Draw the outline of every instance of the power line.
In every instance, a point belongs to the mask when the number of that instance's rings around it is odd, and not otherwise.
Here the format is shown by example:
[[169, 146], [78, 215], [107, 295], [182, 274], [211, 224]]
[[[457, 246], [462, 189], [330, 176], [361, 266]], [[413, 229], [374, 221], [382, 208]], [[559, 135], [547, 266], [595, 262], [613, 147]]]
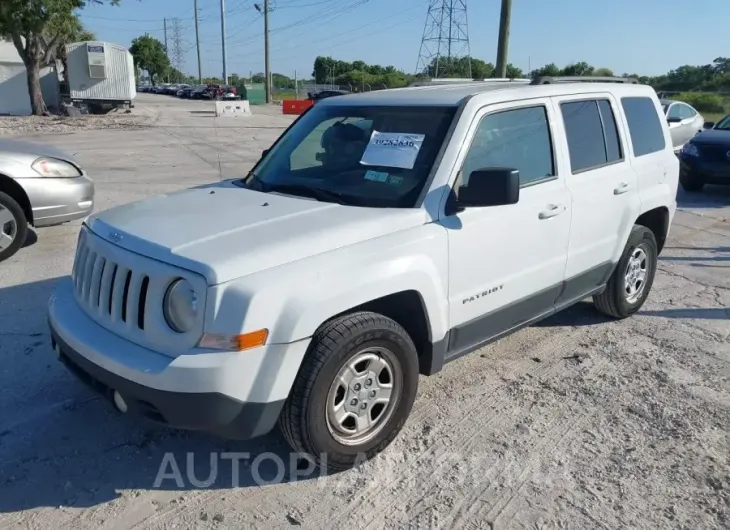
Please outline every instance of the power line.
[[[361, 29], [395, 19], [398, 19], [402, 15], [410, 12], [416, 9], [420, 9], [426, 4], [422, 2], [402, 10], [389, 13], [388, 16], [378, 19], [367, 24], [360, 25], [359, 29]], [[353, 31], [349, 30], [321, 38], [318, 37], [315, 41], [306, 41], [320, 43], [346, 35], [352, 35]], [[301, 48], [302, 42], [298, 40], [295, 44], [273, 49], [272, 52], [285, 51], [295, 48]], [[368, 36], [375, 34], [381, 33], [392, 26], [388, 26], [388, 28], [382, 29], [372, 33], [368, 33], [344, 42], [350, 42]], [[289, 36], [290, 39], [312, 33], [310, 29], [308, 31]], [[255, 50], [247, 51], [246, 54], [254, 55], [261, 52], [260, 48]], [[314, 29], [328, 23], [326, 22], [311, 29]], [[394, 27], [402, 25], [399, 21]]]

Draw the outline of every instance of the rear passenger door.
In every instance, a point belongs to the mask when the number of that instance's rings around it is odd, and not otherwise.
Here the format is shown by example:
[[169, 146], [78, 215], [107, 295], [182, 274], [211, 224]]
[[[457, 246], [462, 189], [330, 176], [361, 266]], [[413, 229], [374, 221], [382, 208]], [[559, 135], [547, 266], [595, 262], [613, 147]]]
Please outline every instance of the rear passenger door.
[[565, 275], [565, 288], [558, 301], [558, 306], [583, 298], [605, 283], [615, 266], [628, 233], [635, 219], [634, 212], [639, 210], [639, 200], [637, 175], [628, 161], [626, 144], [623, 131], [617, 120], [618, 103], [609, 92], [557, 97], [553, 99], [557, 114], [562, 117], [558, 124], [562, 130], [558, 137], [567, 156], [562, 158], [560, 172], [566, 175], [566, 184], [572, 196], [573, 211]]

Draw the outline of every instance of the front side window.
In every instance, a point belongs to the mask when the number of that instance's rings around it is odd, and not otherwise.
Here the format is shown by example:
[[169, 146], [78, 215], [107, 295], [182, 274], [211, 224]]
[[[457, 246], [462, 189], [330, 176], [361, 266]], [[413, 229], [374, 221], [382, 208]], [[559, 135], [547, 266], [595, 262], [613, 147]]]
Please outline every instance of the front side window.
[[411, 107], [338, 105], [317, 105], [312, 108], [292, 126], [242, 182], [244, 186], [259, 191], [299, 195], [325, 201], [365, 207], [413, 207], [424, 187], [456, 113], [456, 106], [415, 106]]
[[721, 119], [714, 127], [714, 129], [725, 130], [730, 130], [730, 115], [728, 115]]
[[482, 169], [501, 167], [513, 168], [519, 170], [520, 184], [524, 186], [555, 175], [552, 144], [547, 115], [545, 107], [537, 106], [503, 111], [487, 115], [481, 120], [463, 164], [460, 179], [461, 185], [468, 185], [468, 179], [471, 172]]
[[684, 104], [680, 104], [680, 118], [684, 120], [685, 119], [690, 119], [695, 117], [696, 113], [696, 112], [693, 108], [689, 106]]
[[667, 114], [667, 118], [670, 119], [682, 119], [682, 108], [681, 110], [682, 105], [677, 103], [673, 104], [672, 104]]

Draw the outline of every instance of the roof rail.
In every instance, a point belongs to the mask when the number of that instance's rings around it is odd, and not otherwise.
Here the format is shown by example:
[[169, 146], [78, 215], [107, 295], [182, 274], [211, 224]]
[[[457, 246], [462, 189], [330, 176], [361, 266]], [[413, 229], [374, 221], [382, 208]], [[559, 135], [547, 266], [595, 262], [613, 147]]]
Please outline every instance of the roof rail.
[[533, 85], [572, 82], [608, 82], [617, 83], [638, 84], [638, 79], [629, 77], [597, 76], [541, 76], [534, 79], [530, 84]]
[[490, 84], [511, 83], [529, 83], [530, 79], [510, 78], [488, 78], [482, 79], [460, 78], [437, 78], [435, 79], [428, 79], [415, 81], [408, 85], [410, 87], [424, 86], [445, 85], [473, 84], [480, 83]]

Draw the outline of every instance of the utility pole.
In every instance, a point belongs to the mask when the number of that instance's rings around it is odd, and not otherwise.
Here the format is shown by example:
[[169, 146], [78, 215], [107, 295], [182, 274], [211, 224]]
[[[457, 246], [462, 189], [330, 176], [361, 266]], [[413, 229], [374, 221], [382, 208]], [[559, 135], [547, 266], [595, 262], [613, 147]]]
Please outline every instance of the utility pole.
[[269, 104], [272, 102], [271, 94], [272, 90], [271, 83], [270, 62], [269, 41], [269, 0], [264, 0], [264, 21], [265, 43], [265, 85], [266, 103]]
[[168, 48], [167, 29], [166, 18], [163, 19], [164, 31], [164, 41], [166, 54], [168, 54]]
[[222, 53], [223, 77], [223, 84], [226, 85], [228, 84], [227, 66], [226, 45], [226, 36], [225, 13], [225, 0], [220, 0], [221, 20], [221, 31]]
[[199, 84], [202, 84], [201, 54], [200, 53], [199, 27], [198, 18], [198, 1], [194, 0], [194, 12], [195, 26], [196, 42], [197, 54], [198, 76], [198, 80]]
[[501, 5], [501, 9], [498, 46], [496, 65], [496, 78], [505, 78], [507, 65], [509, 36], [511, 17], [512, 0], [502, 0]]

